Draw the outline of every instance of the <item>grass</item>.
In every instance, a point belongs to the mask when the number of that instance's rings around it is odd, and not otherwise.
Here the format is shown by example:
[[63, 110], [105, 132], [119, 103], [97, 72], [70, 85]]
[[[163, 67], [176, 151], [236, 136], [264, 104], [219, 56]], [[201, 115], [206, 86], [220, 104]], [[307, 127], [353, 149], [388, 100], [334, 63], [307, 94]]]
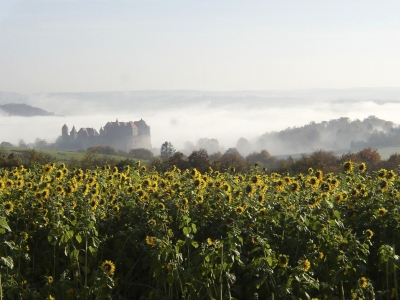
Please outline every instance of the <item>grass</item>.
[[[33, 150], [53, 156], [57, 162], [60, 162], [69, 163], [75, 160], [81, 160], [88, 153], [84, 151], [67, 151], [52, 149], [35, 149], [16, 147], [7, 147], [3, 146], [1, 148], [8, 152], [13, 152], [17, 154], [21, 154], [29, 150]], [[125, 156], [119, 155], [115, 155], [97, 154], [99, 155], [108, 157], [119, 161], [128, 158]]]

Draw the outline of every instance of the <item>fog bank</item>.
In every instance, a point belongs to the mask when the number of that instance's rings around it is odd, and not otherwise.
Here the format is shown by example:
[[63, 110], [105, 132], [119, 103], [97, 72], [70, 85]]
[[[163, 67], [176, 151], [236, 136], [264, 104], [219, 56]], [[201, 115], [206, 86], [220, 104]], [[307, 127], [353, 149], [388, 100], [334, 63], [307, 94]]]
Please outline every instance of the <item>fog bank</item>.
[[[0, 93], [0, 104], [15, 102], [19, 103], [23, 102], [63, 116], [34, 117], [11, 117], [0, 115], [0, 140], [17, 144], [20, 139], [24, 139], [27, 144], [38, 138], [45, 139], [49, 142], [54, 142], [61, 133], [62, 124], [67, 124], [70, 130], [75, 126], [77, 130], [82, 127], [92, 127], [98, 130], [109, 121], [134, 121], [142, 119], [151, 126], [152, 146], [159, 148], [164, 141], [169, 141], [178, 149], [184, 148], [185, 142], [189, 141], [195, 144], [199, 139], [204, 137], [217, 139], [225, 149], [235, 146], [239, 138], [243, 137], [253, 143], [266, 132], [279, 131], [290, 127], [306, 125], [312, 121], [317, 123], [343, 117], [361, 120], [371, 115], [398, 124], [398, 111], [400, 111], [400, 89], [330, 90], [258, 92], [208, 92], [186, 91], [133, 92], [127, 93], [120, 92], [51, 94], [37, 94], [24, 97], [18, 94], [13, 97]], [[290, 149], [278, 149], [268, 149], [274, 155], [292, 153]]]

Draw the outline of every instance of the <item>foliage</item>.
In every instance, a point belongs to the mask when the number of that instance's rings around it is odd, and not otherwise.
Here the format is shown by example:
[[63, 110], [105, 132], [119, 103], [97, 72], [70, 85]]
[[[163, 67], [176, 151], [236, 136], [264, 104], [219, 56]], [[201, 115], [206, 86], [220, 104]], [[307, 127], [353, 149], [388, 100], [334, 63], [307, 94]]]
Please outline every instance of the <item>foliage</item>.
[[142, 160], [150, 160], [154, 158], [154, 154], [149, 150], [144, 148], [139, 148], [137, 149], [133, 149], [129, 151], [129, 155], [130, 157]]
[[[325, 174], [320, 170], [310, 168], [305, 175], [280, 175], [276, 173], [268, 174], [259, 167], [252, 167], [246, 174], [229, 167], [225, 173], [210, 169], [204, 173], [195, 169], [183, 171], [175, 167], [165, 172], [137, 164], [123, 169], [107, 166], [85, 170], [68, 168], [63, 164], [34, 165], [30, 170], [20, 166], [10, 170], [0, 169], [0, 254], [1, 292], [6, 299], [218, 299], [270, 299], [273, 295], [279, 299], [382, 299], [398, 297], [397, 277], [400, 260], [396, 252], [400, 247], [400, 213], [398, 209], [400, 198], [400, 180], [396, 172], [384, 169], [368, 173], [364, 164], [346, 161], [338, 172]], [[237, 155], [232, 148], [225, 156]]]
[[166, 141], [161, 145], [160, 154], [161, 159], [166, 160], [168, 160], [176, 151], [171, 142]]

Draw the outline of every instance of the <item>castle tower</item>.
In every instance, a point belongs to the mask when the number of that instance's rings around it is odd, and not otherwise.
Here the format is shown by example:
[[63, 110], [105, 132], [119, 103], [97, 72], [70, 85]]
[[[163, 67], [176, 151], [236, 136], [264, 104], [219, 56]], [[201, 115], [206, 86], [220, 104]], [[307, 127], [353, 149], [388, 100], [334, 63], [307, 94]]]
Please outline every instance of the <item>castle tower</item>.
[[67, 137], [68, 135], [68, 128], [66, 124], [64, 124], [62, 128], [62, 137]]
[[74, 140], [76, 139], [78, 134], [77, 133], [76, 128], [75, 130], [75, 126], [74, 125], [70, 133], [70, 137]]

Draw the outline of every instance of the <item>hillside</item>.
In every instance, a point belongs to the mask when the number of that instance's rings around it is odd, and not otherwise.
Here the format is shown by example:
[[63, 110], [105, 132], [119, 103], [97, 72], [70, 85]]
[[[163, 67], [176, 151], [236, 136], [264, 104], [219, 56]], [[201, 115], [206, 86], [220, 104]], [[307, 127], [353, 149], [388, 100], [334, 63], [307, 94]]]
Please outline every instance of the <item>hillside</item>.
[[371, 147], [376, 149], [400, 145], [400, 131], [397, 125], [392, 122], [384, 120], [371, 116], [361, 121], [357, 119], [351, 122], [349, 118], [344, 118], [335, 119], [318, 123], [312, 122], [306, 125], [299, 127], [288, 128], [278, 132], [269, 132], [261, 136], [257, 143], [259, 149], [267, 149], [272, 153], [279, 153], [284, 149], [290, 149], [291, 153], [310, 153], [319, 149], [334, 151], [345, 149], [357, 150]]
[[45, 110], [25, 104], [9, 103], [11, 104], [8, 104], [0, 105], [0, 111], [2, 111], [8, 115], [11, 116], [22, 116], [26, 117], [37, 116], [53, 116], [54, 114], [55, 113], [45, 111]]

